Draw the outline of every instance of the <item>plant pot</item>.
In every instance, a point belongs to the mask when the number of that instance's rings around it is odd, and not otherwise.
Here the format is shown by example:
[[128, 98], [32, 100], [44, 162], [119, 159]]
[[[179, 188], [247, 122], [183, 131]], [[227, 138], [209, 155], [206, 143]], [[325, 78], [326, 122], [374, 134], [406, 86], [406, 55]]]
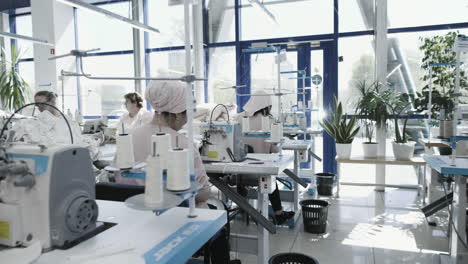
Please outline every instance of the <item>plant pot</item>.
[[376, 158], [378, 154], [378, 144], [376, 143], [365, 143], [361, 144], [363, 145], [364, 154], [364, 158]]
[[349, 159], [351, 155], [352, 144], [351, 143], [347, 144], [344, 144], [336, 143], [336, 150], [337, 158], [344, 159]]
[[439, 137], [444, 138], [450, 138], [452, 135], [453, 137], [453, 120], [440, 120], [440, 130]]
[[413, 158], [415, 146], [416, 142], [412, 141], [410, 141], [406, 143], [398, 143], [394, 142], [392, 143], [393, 151], [396, 160], [410, 160]]

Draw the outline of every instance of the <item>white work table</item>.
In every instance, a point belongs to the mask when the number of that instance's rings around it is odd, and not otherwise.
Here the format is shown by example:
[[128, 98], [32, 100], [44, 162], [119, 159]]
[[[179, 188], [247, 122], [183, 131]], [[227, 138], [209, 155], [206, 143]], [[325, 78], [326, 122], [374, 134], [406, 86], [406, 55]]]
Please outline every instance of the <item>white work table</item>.
[[152, 211], [140, 211], [127, 208], [124, 203], [98, 200], [99, 216], [98, 221], [116, 223], [113, 227], [67, 250], [56, 249], [41, 256], [36, 263], [41, 264], [59, 263], [82, 264], [145, 264], [162, 263], [175, 264], [184, 263], [226, 224], [227, 220], [226, 212], [218, 210], [196, 209], [196, 218], [187, 218], [189, 208], [175, 207], [157, 216]]
[[[425, 202], [425, 190], [426, 168], [426, 162], [422, 158], [416, 157], [411, 159], [407, 161], [401, 160], [397, 160], [393, 157], [382, 157], [372, 158], [356, 157], [352, 157], [349, 159], [336, 158], [337, 164], [337, 197], [339, 194], [340, 184], [345, 185], [370, 186], [378, 186], [396, 188], [400, 188], [417, 189], [420, 195], [419, 191], [422, 191], [421, 199], [424, 204]], [[416, 166], [421, 168], [418, 171], [418, 185], [395, 185], [391, 184], [355, 183], [341, 182], [341, 164], [345, 163], [377, 165], [379, 164], [392, 165], [397, 165]]]
[[453, 224], [450, 234], [450, 257], [442, 257], [442, 264], [450, 263], [453, 264], [464, 264], [468, 263], [468, 250], [461, 243], [460, 239], [467, 243], [466, 226], [466, 210], [467, 206], [466, 191], [466, 187], [468, 176], [468, 158], [459, 158], [455, 159], [455, 164], [451, 166], [451, 158], [448, 156], [424, 155], [423, 157], [430, 167], [442, 174], [455, 175], [454, 182], [452, 214]]

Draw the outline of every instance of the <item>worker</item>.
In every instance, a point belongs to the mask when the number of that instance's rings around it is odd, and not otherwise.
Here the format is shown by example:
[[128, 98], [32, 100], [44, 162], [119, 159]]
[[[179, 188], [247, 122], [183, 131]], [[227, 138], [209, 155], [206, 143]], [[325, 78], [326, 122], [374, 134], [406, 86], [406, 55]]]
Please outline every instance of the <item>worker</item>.
[[37, 119], [33, 120], [21, 120], [15, 123], [12, 129], [15, 132], [13, 138], [14, 141], [32, 142], [39, 144], [47, 145], [60, 144], [71, 144], [70, 129], [71, 129], [74, 144], [87, 148], [90, 152], [91, 157], [97, 167], [103, 162], [98, 160], [99, 152], [97, 141], [92, 138], [81, 135], [81, 130], [78, 124], [72, 120], [64, 118], [57, 109], [55, 109], [57, 96], [54, 92], [48, 91], [40, 91], [35, 94], [34, 99], [36, 103], [46, 103], [50, 105], [41, 104], [37, 105], [36, 106], [39, 112], [36, 116]]
[[[186, 124], [187, 118], [185, 96], [185, 85], [181, 82], [152, 81], [146, 91], [145, 98], [151, 104], [154, 111], [153, 119], [150, 122], [136, 128], [132, 132], [135, 163], [145, 162], [151, 152], [151, 136], [157, 133], [166, 133], [172, 136], [173, 149], [178, 141], [178, 147], [184, 148], [188, 148], [188, 139], [183, 135], [177, 132]], [[206, 207], [206, 202], [209, 196], [210, 190], [208, 182], [208, 178], [201, 160], [199, 153], [195, 151], [194, 156], [195, 171], [197, 181], [201, 184], [202, 188], [198, 193], [196, 197], [197, 207]], [[143, 185], [145, 181], [136, 179], [125, 179], [117, 174], [116, 181], [122, 183]]]
[[125, 103], [124, 102], [125, 107], [128, 112], [122, 115], [117, 126], [119, 134], [126, 133], [130, 133], [136, 128], [148, 123], [152, 120], [152, 113], [147, 111], [143, 107], [143, 100], [141, 96], [135, 92], [131, 92], [133, 93], [128, 93], [124, 95]]
[[[252, 131], [260, 131], [262, 128], [262, 124], [261, 117], [271, 117], [272, 101], [271, 96], [269, 96], [264, 92], [259, 92], [257, 96], [251, 96], [250, 100], [244, 105], [244, 112], [240, 113], [237, 118], [239, 120], [244, 117], [249, 117], [250, 129]], [[277, 183], [276, 184], [276, 188], [269, 196], [270, 202], [274, 211], [276, 224], [281, 225], [294, 216], [294, 212], [290, 211], [283, 211]], [[244, 137], [243, 140], [248, 147], [250, 153], [276, 153], [280, 150], [274, 144], [266, 142], [264, 138], [254, 137]], [[238, 191], [242, 194], [246, 194], [245, 186], [238, 184]]]
[[[132, 133], [134, 150], [135, 162], [142, 162], [146, 160], [151, 153], [151, 136], [157, 133], [166, 133], [172, 135], [172, 148], [176, 147], [176, 140], [178, 143], [178, 147], [187, 148], [189, 144], [194, 144], [183, 135], [177, 132], [187, 123], [186, 91], [186, 84], [180, 82], [156, 81], [152, 81], [146, 91], [145, 98], [151, 105], [154, 110], [153, 119], [148, 123], [134, 129]], [[237, 262], [230, 261], [229, 246], [229, 229], [226, 228], [221, 231], [210, 245], [211, 257], [211, 261], [216, 264], [233, 263]], [[207, 201], [210, 194], [210, 187], [208, 182], [208, 178], [198, 151], [194, 151], [194, 155], [195, 177], [202, 187], [198, 192], [195, 198], [197, 207], [208, 208]], [[120, 183], [131, 183], [129, 179], [124, 179], [118, 173], [115, 180]], [[142, 180], [134, 180], [134, 183], [143, 184]]]

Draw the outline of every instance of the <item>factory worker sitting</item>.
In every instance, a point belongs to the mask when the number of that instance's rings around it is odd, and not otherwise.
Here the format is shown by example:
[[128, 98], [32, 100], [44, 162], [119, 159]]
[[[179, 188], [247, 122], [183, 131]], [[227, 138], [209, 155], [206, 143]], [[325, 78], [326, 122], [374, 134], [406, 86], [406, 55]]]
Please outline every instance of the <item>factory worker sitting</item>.
[[[185, 96], [185, 84], [181, 82], [156, 81], [152, 81], [146, 91], [145, 98], [152, 106], [155, 112], [152, 121], [133, 130], [132, 134], [135, 163], [146, 161], [151, 152], [151, 136], [157, 133], [165, 133], [171, 135], [172, 139], [173, 148], [176, 148], [176, 142], [178, 142], [178, 147], [183, 148], [187, 148], [189, 143], [187, 137], [177, 132], [187, 123], [187, 118]], [[206, 202], [210, 193], [208, 178], [201, 160], [199, 153], [194, 151], [194, 160], [196, 179], [203, 187], [198, 193], [196, 197], [196, 202], [198, 207], [206, 207]], [[144, 185], [144, 180], [134, 179], [126, 179], [117, 174], [116, 179], [117, 182], [127, 184], [135, 184]]]
[[[262, 117], [270, 117], [273, 123], [273, 119], [271, 116], [272, 101], [271, 96], [269, 96], [264, 92], [258, 92], [259, 96], [251, 96], [249, 101], [244, 105], [244, 111], [237, 116], [239, 123], [242, 117], [249, 117], [250, 129], [252, 131], [258, 131], [262, 130]], [[266, 142], [264, 138], [252, 137], [243, 137], [243, 141], [248, 147], [250, 153], [276, 153], [280, 150], [274, 144]], [[281, 203], [280, 195], [277, 184], [275, 190], [269, 195], [269, 199], [275, 214], [275, 218], [276, 224], [282, 224], [294, 216], [294, 212], [288, 211], [283, 211]], [[238, 192], [242, 195], [247, 193], [245, 187], [242, 183], [242, 181], [251, 182], [256, 182], [257, 178], [249, 180], [248, 177], [241, 177], [241, 181], [237, 181], [237, 186]]]
[[[68, 129], [67, 121], [70, 127], [73, 137], [74, 144], [86, 147], [90, 152], [91, 157], [95, 162], [99, 156], [98, 143], [95, 139], [81, 135], [81, 131], [79, 125], [72, 120], [68, 119], [65, 121], [64, 117], [55, 109], [47, 105], [36, 105], [39, 112], [36, 116], [36, 119], [21, 120], [15, 123], [12, 128], [14, 132], [13, 141], [19, 141], [44, 145], [49, 146], [59, 144], [71, 144], [70, 130]], [[40, 91], [35, 94], [34, 99], [36, 103], [46, 103], [56, 107], [57, 96], [55, 93], [48, 91]]]
[[126, 134], [132, 134], [133, 130], [151, 121], [153, 117], [152, 113], [147, 111], [143, 106], [143, 99], [138, 93], [134, 92], [132, 93], [128, 93], [124, 95], [125, 103], [124, 102], [125, 107], [128, 112], [122, 115], [117, 126], [117, 130], [119, 134], [123, 134], [122, 128]]

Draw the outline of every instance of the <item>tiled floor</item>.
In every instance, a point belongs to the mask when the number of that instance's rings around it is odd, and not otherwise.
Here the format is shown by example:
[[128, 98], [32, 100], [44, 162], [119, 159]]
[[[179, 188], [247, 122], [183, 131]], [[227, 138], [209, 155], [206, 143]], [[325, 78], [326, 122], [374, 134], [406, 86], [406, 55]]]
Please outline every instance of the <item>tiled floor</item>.
[[[316, 235], [303, 232], [302, 219], [294, 230], [286, 227], [278, 227], [278, 233], [270, 237], [270, 255], [282, 252], [300, 252], [317, 258], [321, 264], [338, 264], [345, 263], [374, 264], [412, 263], [417, 264], [440, 263], [438, 253], [448, 252], [448, 242], [443, 227], [430, 227], [419, 209], [419, 199], [415, 190], [389, 189], [384, 193], [374, 191], [372, 187], [342, 186], [340, 198], [324, 198], [330, 201], [327, 233], [323, 235]], [[237, 222], [233, 224], [232, 231], [256, 235], [256, 224], [246, 227], [244, 223]], [[256, 256], [243, 254], [234, 254], [246, 264], [257, 263]]]

